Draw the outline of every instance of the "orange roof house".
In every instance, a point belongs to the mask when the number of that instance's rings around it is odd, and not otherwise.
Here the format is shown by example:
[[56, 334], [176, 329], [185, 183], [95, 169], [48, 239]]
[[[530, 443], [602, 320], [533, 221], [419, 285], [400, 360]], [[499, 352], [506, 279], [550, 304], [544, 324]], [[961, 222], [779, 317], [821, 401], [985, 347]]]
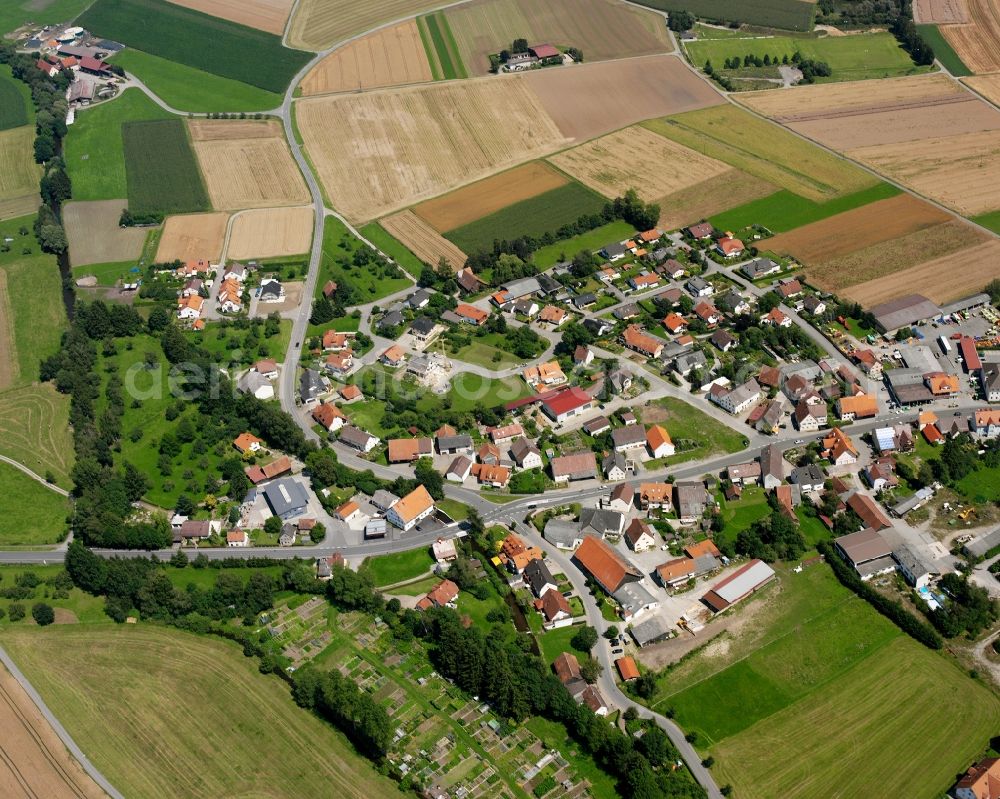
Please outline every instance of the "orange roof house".
[[262, 446], [264, 442], [260, 439], [248, 432], [244, 432], [233, 441], [233, 445], [239, 452], [244, 454], [253, 451], [258, 451]]
[[530, 386], [534, 387], [538, 385], [556, 385], [566, 382], [566, 377], [557, 361], [554, 360], [549, 362], [540, 364], [526, 368], [522, 373], [525, 380]]
[[416, 605], [417, 609], [421, 610], [425, 610], [431, 607], [443, 607], [455, 601], [459, 594], [459, 588], [453, 581], [447, 579], [443, 580], [423, 598]]
[[836, 404], [837, 414], [840, 419], [856, 419], [874, 417], [878, 412], [878, 404], [877, 399], [874, 395], [858, 394], [859, 395], [841, 397]]
[[956, 393], [960, 390], [960, 383], [957, 375], [952, 375], [940, 372], [925, 374], [925, 381], [931, 393], [937, 396], [947, 396]]
[[567, 312], [563, 309], [553, 305], [546, 305], [541, 311], [539, 315], [539, 321], [554, 324], [559, 324], [565, 319]]
[[642, 577], [642, 572], [623, 558], [604, 541], [593, 536], [586, 536], [573, 556], [580, 566], [596, 580], [607, 593], [614, 593], [625, 583], [639, 581]]
[[743, 242], [735, 238], [728, 234], [716, 241], [716, 247], [721, 254], [725, 257], [733, 257], [742, 253], [745, 248]]
[[687, 324], [686, 320], [680, 315], [674, 312], [672, 312], [665, 317], [662, 321], [663, 326], [671, 333], [677, 333], [683, 330]]
[[824, 454], [833, 464], [847, 464], [854, 463], [858, 456], [858, 451], [850, 437], [839, 428], [833, 428], [829, 434], [823, 439]]
[[640, 484], [638, 492], [639, 506], [642, 508], [647, 508], [652, 505], [669, 505], [672, 499], [673, 487], [670, 483], [660, 482], [649, 482]]
[[333, 330], [328, 330], [324, 332], [322, 339], [322, 345], [324, 350], [340, 350], [348, 347], [349, 338], [346, 334]]
[[658, 357], [663, 347], [663, 341], [643, 332], [639, 326], [633, 324], [626, 327], [622, 336], [623, 342], [627, 347], [650, 357]]
[[504, 466], [482, 463], [473, 464], [471, 471], [473, 475], [477, 477], [479, 483], [499, 487], [506, 487], [511, 475], [510, 469]]
[[656, 229], [652, 229], [641, 233], [640, 232], [639, 239], [644, 243], [649, 244], [657, 241], [663, 236], [662, 231]]
[[430, 456], [433, 452], [433, 441], [429, 438], [398, 438], [388, 440], [388, 463], [407, 463], [415, 461], [424, 456]]
[[362, 397], [362, 392], [356, 385], [350, 384], [351, 385], [346, 385], [339, 389], [339, 393], [342, 398], [349, 401]]
[[455, 313], [466, 321], [478, 326], [486, 322], [490, 315], [482, 310], [466, 303], [459, 303], [455, 309]]
[[380, 356], [380, 360], [385, 364], [395, 366], [400, 364], [405, 358], [405, 351], [398, 345], [394, 344], [386, 349]]
[[356, 501], [349, 500], [336, 509], [336, 515], [339, 520], [346, 521], [348, 520], [361, 510]]
[[630, 655], [626, 657], [619, 658], [615, 661], [615, 665], [623, 681], [628, 681], [636, 679], [641, 675], [635, 661]]
[[705, 539], [688, 546], [684, 548], [685, 555], [694, 560], [705, 555], [711, 555], [715, 557], [720, 557], [721, 553], [711, 539]]
[[1000, 758], [987, 758], [970, 767], [963, 776], [956, 784], [949, 795], [959, 797], [963, 799], [1000, 799]]
[[271, 479], [281, 474], [292, 471], [291, 459], [287, 456], [282, 456], [263, 466], [262, 471], [266, 479]]
[[660, 425], [652, 425], [646, 432], [647, 445], [652, 453], [654, 457], [667, 457], [674, 452], [674, 446], [668, 431]]
[[345, 424], [348, 418], [333, 404], [323, 403], [314, 408], [311, 415], [314, 420], [328, 430], [335, 426], [338, 419]]

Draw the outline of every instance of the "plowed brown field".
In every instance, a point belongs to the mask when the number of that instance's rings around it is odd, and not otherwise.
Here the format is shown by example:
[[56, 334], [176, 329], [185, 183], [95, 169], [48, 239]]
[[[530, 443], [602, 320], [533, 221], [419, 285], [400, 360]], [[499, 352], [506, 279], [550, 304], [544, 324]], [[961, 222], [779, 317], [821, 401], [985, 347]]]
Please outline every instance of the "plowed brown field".
[[941, 27], [941, 33], [959, 56], [964, 64], [974, 73], [986, 73], [1000, 71], [1000, 0], [966, 0], [969, 14], [969, 24], [949, 25]]
[[792, 255], [807, 266], [849, 254], [869, 246], [894, 239], [922, 229], [946, 222], [953, 217], [929, 204], [908, 194], [902, 194], [869, 204], [798, 228], [790, 232], [779, 235], [767, 241], [766, 248], [780, 254]]
[[295, 255], [308, 252], [313, 230], [313, 209], [309, 206], [296, 208], [277, 208], [252, 210], [238, 213], [233, 220], [226, 254], [228, 258], [239, 259], [262, 258]]
[[412, 209], [417, 215], [438, 231], [444, 233], [523, 200], [534, 197], [566, 184], [568, 180], [561, 174], [543, 162], [533, 162], [485, 179], [419, 204]]
[[145, 228], [119, 227], [118, 223], [122, 209], [128, 207], [127, 199], [101, 201], [71, 202], [66, 205], [63, 212], [63, 220], [70, 247], [69, 253], [71, 266], [116, 262], [139, 258], [148, 232]]
[[298, 125], [310, 157], [334, 207], [355, 221], [366, 221], [498, 171], [551, 152], [566, 142], [523, 77], [451, 81], [406, 88], [308, 98], [296, 102]]
[[378, 31], [361, 39], [352, 42], [332, 53], [321, 61], [306, 76], [300, 85], [305, 96], [432, 81], [432, 74], [415, 19], [398, 25]]
[[673, 193], [657, 200], [661, 208], [659, 228], [668, 230], [684, 226], [707, 218], [721, 212], [774, 193], [779, 189], [772, 184], [755, 176], [731, 168], [718, 176]]
[[914, 21], [919, 24], [947, 24], [968, 22], [969, 16], [965, 0], [916, 0], [913, 4], [913, 11]]
[[935, 259], [885, 277], [858, 284], [842, 292], [844, 296], [870, 306], [907, 294], [920, 293], [938, 303], [947, 303], [982, 290], [983, 286], [996, 277], [996, 265], [1000, 255], [1000, 241], [992, 239], [974, 247], [968, 248], [943, 257]]
[[278, 35], [283, 33], [293, 0], [169, 0], [169, 2], [244, 25]]
[[550, 157], [551, 162], [586, 185], [610, 198], [621, 196], [630, 188], [635, 189], [643, 200], [651, 201], [722, 174], [730, 169], [728, 165], [659, 135], [643, 127], [629, 127]]
[[158, 262], [171, 262], [175, 260], [185, 260], [206, 259], [212, 262], [218, 262], [221, 256], [229, 214], [225, 213], [207, 213], [167, 217], [155, 257]]
[[390, 233], [427, 264], [436, 267], [441, 258], [445, 258], [456, 271], [464, 267], [467, 257], [458, 247], [443, 237], [422, 219], [411, 211], [405, 211], [380, 220], [380, 224]]

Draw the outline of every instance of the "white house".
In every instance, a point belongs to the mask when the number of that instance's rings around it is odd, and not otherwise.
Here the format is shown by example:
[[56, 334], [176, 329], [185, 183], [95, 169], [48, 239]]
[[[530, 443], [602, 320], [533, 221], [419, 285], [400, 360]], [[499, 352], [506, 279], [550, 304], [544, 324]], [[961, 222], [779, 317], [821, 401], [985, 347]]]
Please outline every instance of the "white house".
[[657, 545], [657, 539], [648, 523], [636, 517], [624, 531], [624, 536], [627, 543], [632, 550], [640, 553], [654, 549]]
[[245, 530], [235, 530], [227, 532], [227, 547], [248, 547], [250, 544], [249, 536]]
[[660, 425], [652, 425], [646, 432], [646, 443], [654, 459], [669, 457], [675, 454], [675, 447], [667, 430]]

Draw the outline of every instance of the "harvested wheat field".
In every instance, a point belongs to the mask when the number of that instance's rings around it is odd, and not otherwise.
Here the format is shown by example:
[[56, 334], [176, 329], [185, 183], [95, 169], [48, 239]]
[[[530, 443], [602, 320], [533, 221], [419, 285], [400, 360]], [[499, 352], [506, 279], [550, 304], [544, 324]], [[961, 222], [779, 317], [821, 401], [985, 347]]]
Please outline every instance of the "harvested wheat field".
[[86, 773], [76, 759], [71, 756], [62, 742], [25, 691], [5, 667], [0, 666], [0, 727], [4, 732], [0, 765], [0, 794], [9, 799], [34, 799], [41, 796], [47, 799], [99, 799], [108, 796]]
[[777, 253], [791, 255], [807, 266], [849, 254], [875, 244], [889, 241], [916, 231], [949, 221], [953, 217], [926, 202], [907, 194], [900, 194], [801, 227], [768, 240], [766, 248]]
[[39, 202], [38, 195], [38, 182], [41, 176], [41, 167], [35, 163], [33, 158], [34, 126], [29, 125], [0, 131], [0, 203], [3, 203], [4, 218], [13, 218], [37, 210]]
[[649, 118], [676, 114], [722, 103], [722, 98], [709, 84], [695, 75], [676, 56], [662, 55], [621, 61], [577, 65], [567, 68], [535, 70], [524, 74], [523, 79], [534, 92], [563, 135], [576, 141], [583, 141]]
[[995, 130], [956, 136], [937, 138], [849, 150], [849, 156], [890, 176], [921, 194], [934, 199], [964, 215], [977, 215], [1000, 208], [1000, 192], [996, 189], [1000, 182], [1000, 131]]
[[731, 168], [718, 176], [657, 199], [661, 211], [658, 225], [661, 229], [670, 230], [693, 223], [746, 203], [772, 194], [778, 190], [776, 186], [755, 176]]
[[286, 22], [294, 0], [168, 0], [173, 4], [178, 5], [240, 24], [278, 35], [283, 35]]
[[379, 220], [382, 226], [423, 261], [435, 268], [443, 257], [456, 271], [464, 267], [468, 256], [451, 242], [444, 238], [426, 222], [411, 211], [408, 210]]
[[226, 254], [227, 258], [240, 259], [263, 258], [294, 255], [308, 252], [312, 238], [314, 211], [310, 206], [295, 208], [278, 208], [249, 210], [234, 215]]
[[288, 46], [309, 50], [321, 50], [354, 36], [394, 21], [399, 20], [442, 5], [441, 0], [355, 0], [300, 0], [288, 30]]
[[944, 26], [939, 30], [969, 70], [975, 73], [987, 73], [1000, 71], [1000, 0], [966, 0], [969, 18], [968, 24]]
[[488, 215], [508, 206], [539, 195], [566, 184], [568, 179], [545, 163], [535, 161], [466, 186], [415, 206], [412, 210], [437, 231], [444, 233]]
[[915, 0], [912, 7], [914, 20], [917, 24], [948, 24], [969, 22], [969, 15], [965, 0]]
[[276, 122], [207, 120], [191, 120], [189, 124], [194, 147], [213, 207], [220, 210], [233, 210], [277, 206], [299, 205], [308, 202], [310, 197], [301, 174], [288, 149], [280, 124]]
[[350, 91], [431, 81], [433, 77], [416, 21], [411, 20], [392, 27], [383, 29], [361, 39], [353, 41], [324, 58], [306, 76], [300, 84], [303, 96]]
[[471, 74], [487, 75], [490, 67], [489, 56], [509, 47], [514, 38], [525, 37], [530, 43], [547, 42], [564, 46], [574, 46], [582, 50], [588, 62], [661, 53], [672, 49], [661, 15], [612, 0], [478, 0], [447, 10], [446, 15], [461, 56]]
[[994, 104], [1000, 105], [1000, 74], [993, 74], [991, 75], [975, 76], [962, 79], [965, 84]]
[[184, 260], [206, 259], [212, 262], [218, 262], [221, 257], [229, 214], [221, 212], [171, 216], [166, 219], [156, 255], [156, 262], [171, 262], [175, 260]]
[[69, 253], [71, 267], [92, 264], [119, 262], [139, 258], [148, 232], [148, 228], [134, 227], [119, 227], [118, 223], [122, 210], [127, 207], [127, 200], [116, 200], [80, 202], [69, 202], [63, 210], [63, 221], [70, 246]]
[[524, 80], [515, 77], [449, 82], [355, 94], [306, 98], [296, 103], [298, 125], [309, 155], [333, 205], [354, 221], [366, 221], [497, 171], [551, 152], [566, 142]]
[[[894, 276], [919, 264], [965, 250], [984, 241], [988, 237], [965, 223], [953, 220], [859, 249], [854, 252], [808, 266], [807, 273], [809, 282], [825, 290], [836, 292], [857, 284]], [[937, 280], [947, 283], [952, 277], [939, 272]], [[900, 281], [899, 294], [913, 293], [905, 291], [907, 284]]]
[[650, 201], [716, 177], [730, 170], [728, 165], [690, 149], [642, 127], [629, 127], [553, 156], [549, 160], [561, 169], [588, 186], [610, 198], [620, 196], [633, 187], [643, 200]]
[[858, 284], [842, 292], [843, 296], [869, 306], [890, 300], [906, 294], [921, 293], [939, 304], [953, 301], [982, 290], [983, 286], [996, 277], [1000, 264], [1000, 241], [991, 239], [980, 244], [881, 278]]

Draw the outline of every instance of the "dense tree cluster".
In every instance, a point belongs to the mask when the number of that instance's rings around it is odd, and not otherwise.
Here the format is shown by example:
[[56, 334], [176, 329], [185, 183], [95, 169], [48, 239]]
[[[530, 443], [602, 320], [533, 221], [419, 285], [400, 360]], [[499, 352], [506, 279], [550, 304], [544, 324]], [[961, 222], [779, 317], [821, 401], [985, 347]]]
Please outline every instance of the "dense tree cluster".
[[929, 611], [927, 615], [934, 627], [945, 637], [951, 638], [964, 633], [972, 638], [993, 625], [1000, 616], [1000, 603], [990, 598], [988, 591], [970, 582], [967, 576], [950, 573], [941, 578], [938, 587], [948, 598], [945, 606]]
[[772, 508], [771, 515], [754, 522], [747, 528], [738, 532], [735, 543], [735, 549], [737, 553], [769, 562], [780, 560], [792, 560], [799, 557], [807, 548], [806, 542], [796, 523], [781, 511]]
[[687, 11], [670, 11], [668, 17], [668, 28], [673, 31], [678, 32], [683, 32], [689, 30], [694, 26], [696, 19], [694, 15]]

